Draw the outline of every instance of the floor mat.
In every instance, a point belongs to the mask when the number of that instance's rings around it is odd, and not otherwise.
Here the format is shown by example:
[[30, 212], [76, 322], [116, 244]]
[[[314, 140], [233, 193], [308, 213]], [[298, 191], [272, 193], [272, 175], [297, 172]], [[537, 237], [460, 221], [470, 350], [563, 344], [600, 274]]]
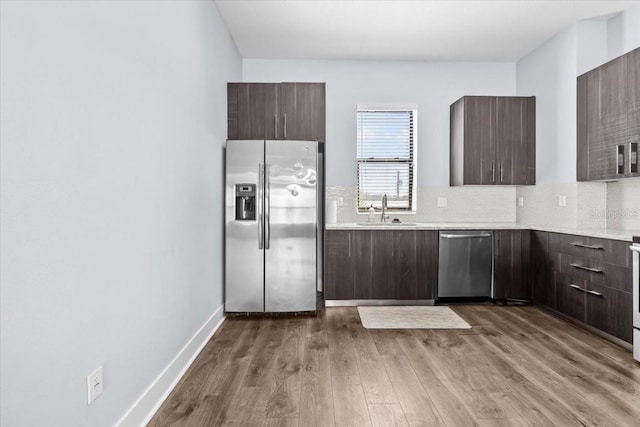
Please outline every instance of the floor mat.
[[368, 329], [471, 329], [471, 326], [447, 306], [357, 306], [358, 310], [363, 326]]

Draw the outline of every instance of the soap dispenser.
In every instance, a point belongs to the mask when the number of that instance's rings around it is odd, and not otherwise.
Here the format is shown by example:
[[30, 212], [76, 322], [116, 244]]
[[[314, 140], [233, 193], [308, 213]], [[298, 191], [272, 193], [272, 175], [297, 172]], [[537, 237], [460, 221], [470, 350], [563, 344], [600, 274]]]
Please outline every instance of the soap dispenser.
[[368, 217], [368, 221], [371, 223], [375, 222], [375, 210], [372, 204], [369, 209]]

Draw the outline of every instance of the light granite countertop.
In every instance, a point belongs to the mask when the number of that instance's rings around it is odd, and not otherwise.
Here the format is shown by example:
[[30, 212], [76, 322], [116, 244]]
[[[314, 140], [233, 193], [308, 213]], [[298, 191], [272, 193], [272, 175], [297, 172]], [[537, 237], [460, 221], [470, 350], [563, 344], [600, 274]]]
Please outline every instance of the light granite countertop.
[[519, 224], [513, 223], [421, 223], [410, 222], [393, 225], [389, 224], [381, 225], [366, 223], [344, 223], [326, 224], [327, 230], [425, 230], [485, 230], [508, 229], [527, 229], [550, 232], [579, 235], [587, 237], [592, 237], [626, 241], [631, 242], [634, 235], [640, 235], [640, 230], [633, 230], [603, 229], [561, 227], [548, 225]]

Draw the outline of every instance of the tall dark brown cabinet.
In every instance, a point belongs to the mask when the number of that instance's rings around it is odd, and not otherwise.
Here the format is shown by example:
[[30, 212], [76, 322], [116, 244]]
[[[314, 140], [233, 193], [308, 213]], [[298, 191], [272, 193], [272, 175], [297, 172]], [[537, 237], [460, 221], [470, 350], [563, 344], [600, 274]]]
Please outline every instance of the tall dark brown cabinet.
[[308, 140], [325, 141], [325, 83], [228, 83], [228, 139]]
[[535, 97], [464, 96], [450, 106], [450, 185], [535, 185]]
[[617, 179], [640, 176], [638, 153], [640, 145], [640, 48], [636, 49], [578, 77], [577, 82], [577, 181], [583, 181]]

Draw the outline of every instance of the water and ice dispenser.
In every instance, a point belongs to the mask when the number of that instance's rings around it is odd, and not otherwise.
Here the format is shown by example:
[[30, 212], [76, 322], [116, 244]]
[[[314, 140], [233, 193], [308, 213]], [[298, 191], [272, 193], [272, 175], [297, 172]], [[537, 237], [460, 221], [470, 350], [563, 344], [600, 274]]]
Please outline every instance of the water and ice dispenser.
[[236, 201], [235, 206], [235, 219], [239, 221], [250, 220], [256, 220], [256, 184], [235, 184], [235, 191]]

